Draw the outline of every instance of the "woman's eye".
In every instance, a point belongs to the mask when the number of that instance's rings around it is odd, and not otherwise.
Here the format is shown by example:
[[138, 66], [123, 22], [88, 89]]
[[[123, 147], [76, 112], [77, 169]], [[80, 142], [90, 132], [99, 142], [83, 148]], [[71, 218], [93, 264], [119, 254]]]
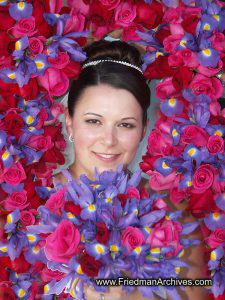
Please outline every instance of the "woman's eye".
[[86, 123], [93, 124], [101, 124], [101, 122], [99, 120], [95, 119], [89, 119], [85, 121]]
[[132, 124], [128, 123], [122, 123], [121, 122], [120, 127], [129, 128], [133, 128], [136, 127]]

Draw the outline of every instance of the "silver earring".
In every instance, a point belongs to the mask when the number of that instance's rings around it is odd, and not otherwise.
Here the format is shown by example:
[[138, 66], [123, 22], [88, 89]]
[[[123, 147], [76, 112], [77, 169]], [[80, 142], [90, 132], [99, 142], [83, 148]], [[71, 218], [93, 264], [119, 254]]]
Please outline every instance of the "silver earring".
[[69, 141], [72, 143], [74, 143], [75, 140], [74, 139], [71, 133], [69, 136]]

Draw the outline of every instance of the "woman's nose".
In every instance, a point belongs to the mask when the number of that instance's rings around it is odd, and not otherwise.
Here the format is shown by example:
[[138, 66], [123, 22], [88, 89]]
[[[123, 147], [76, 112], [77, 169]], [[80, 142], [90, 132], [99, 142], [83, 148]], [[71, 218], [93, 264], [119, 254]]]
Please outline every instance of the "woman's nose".
[[108, 126], [110, 127], [106, 127], [101, 130], [103, 130], [102, 133], [102, 143], [103, 143], [108, 146], [113, 146], [117, 144], [118, 140], [116, 130], [113, 126]]

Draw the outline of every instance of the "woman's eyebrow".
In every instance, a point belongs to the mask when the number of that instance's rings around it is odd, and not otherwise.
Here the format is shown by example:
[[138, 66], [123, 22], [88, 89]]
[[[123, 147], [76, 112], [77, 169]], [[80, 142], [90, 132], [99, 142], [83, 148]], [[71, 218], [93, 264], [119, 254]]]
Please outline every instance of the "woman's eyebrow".
[[85, 115], [89, 114], [94, 115], [100, 117], [101, 117], [103, 116], [95, 113], [88, 112], [88, 113], [83, 114]]
[[126, 118], [122, 118], [121, 120], [134, 119], [136, 122], [137, 120], [137, 119], [133, 117], [124, 117]]

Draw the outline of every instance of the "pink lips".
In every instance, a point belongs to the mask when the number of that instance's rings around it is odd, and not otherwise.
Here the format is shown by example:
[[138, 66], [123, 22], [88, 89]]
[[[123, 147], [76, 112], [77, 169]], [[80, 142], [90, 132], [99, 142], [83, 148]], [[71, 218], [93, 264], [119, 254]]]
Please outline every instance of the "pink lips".
[[121, 155], [119, 154], [109, 154], [97, 153], [93, 152], [96, 157], [100, 160], [106, 162], [112, 162], [116, 161], [119, 156]]

